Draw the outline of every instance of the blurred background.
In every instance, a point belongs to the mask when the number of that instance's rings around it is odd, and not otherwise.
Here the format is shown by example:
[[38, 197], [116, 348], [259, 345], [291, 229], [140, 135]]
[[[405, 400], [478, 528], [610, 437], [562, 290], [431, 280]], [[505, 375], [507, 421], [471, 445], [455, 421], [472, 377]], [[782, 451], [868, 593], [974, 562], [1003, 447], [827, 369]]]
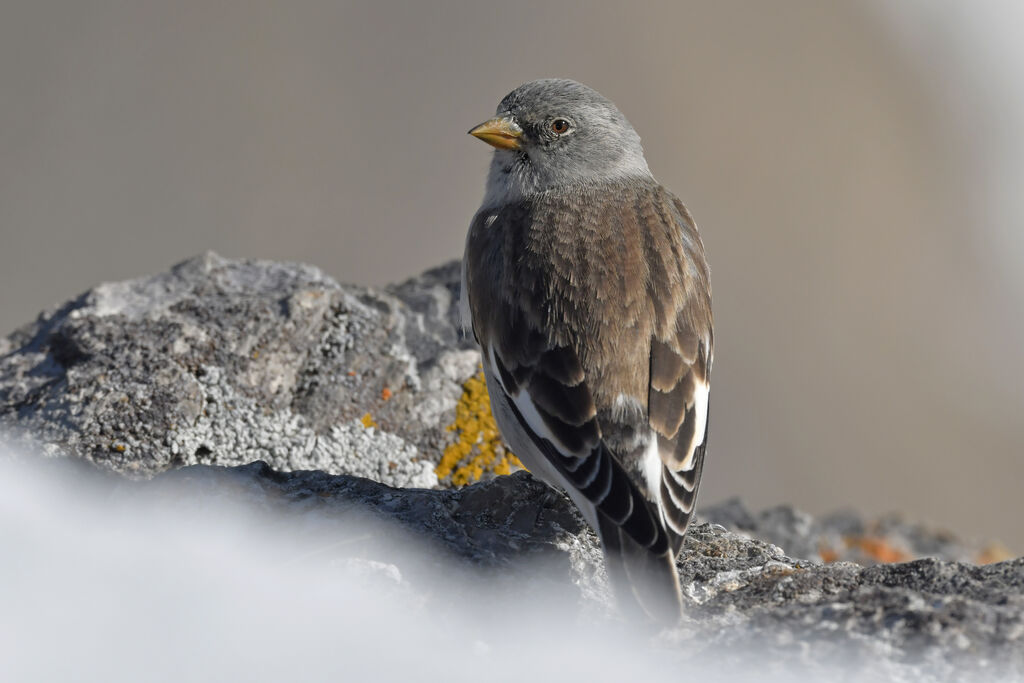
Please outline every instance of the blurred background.
[[1024, 125], [1024, 5], [1011, 2], [878, 1], [671, 2], [289, 2], [188, 0], [179, 2], [5, 0], [0, 7], [0, 328], [4, 333], [98, 282], [149, 274], [209, 248], [228, 256], [309, 261], [342, 281], [384, 285], [461, 255], [466, 227], [481, 198], [490, 149], [466, 135], [517, 84], [543, 76], [566, 76], [588, 83], [616, 102], [641, 134], [653, 173], [686, 201], [702, 229], [713, 272], [717, 337], [710, 448], [702, 499], [707, 502], [738, 494], [755, 507], [790, 501], [816, 514], [848, 506], [872, 515], [894, 510], [970, 538], [1000, 537], [1017, 553], [1024, 552], [1024, 417]]

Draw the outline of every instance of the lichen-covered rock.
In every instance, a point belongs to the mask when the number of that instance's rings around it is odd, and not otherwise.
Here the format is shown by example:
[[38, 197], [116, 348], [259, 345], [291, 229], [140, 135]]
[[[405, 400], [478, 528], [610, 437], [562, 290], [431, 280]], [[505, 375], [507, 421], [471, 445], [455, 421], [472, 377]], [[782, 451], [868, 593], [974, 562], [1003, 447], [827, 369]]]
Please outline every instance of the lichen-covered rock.
[[[307, 469], [354, 473], [399, 486], [432, 486], [438, 482], [432, 470], [452, 436], [447, 430], [466, 380], [475, 374], [479, 355], [460, 340], [452, 322], [455, 281], [444, 268], [425, 275], [419, 288], [411, 281], [389, 292], [338, 283], [311, 266], [230, 260], [208, 253], [150, 278], [101, 285], [4, 339], [7, 352], [0, 360], [0, 426], [48, 453], [69, 453], [124, 474], [145, 476], [189, 464], [242, 464], [262, 459], [280, 470]], [[368, 412], [376, 428], [363, 426]]]
[[[494, 478], [513, 463], [497, 440], [477, 376], [479, 356], [457, 326], [458, 264], [452, 263], [385, 290], [339, 284], [308, 265], [228, 260], [208, 253], [154, 277], [99, 286], [0, 341], [0, 429], [24, 451], [73, 456], [140, 481], [121, 482], [121, 490], [177, 496], [195, 506], [208, 498], [229, 499], [270, 514], [263, 523], [284, 525], [289, 539], [329, 527], [337, 544], [309, 551], [370, 573], [379, 572], [426, 601], [434, 589], [418, 582], [416, 569], [388, 548], [415, 544], [423, 558], [456, 558], [461, 582], [484, 582], [495, 594], [557, 596], [558, 609], [588, 620], [614, 620], [598, 541], [565, 496], [542, 485], [526, 472]], [[681, 626], [658, 636], [666, 657], [717, 662], [726, 670], [734, 663], [775, 674], [801, 668], [814, 681], [832, 673], [840, 660], [860, 675], [881, 680], [941, 680], [974, 673], [983, 680], [1024, 676], [1024, 558], [980, 566], [968, 562], [1001, 557], [892, 517], [869, 523], [850, 512], [817, 519], [784, 505], [753, 513], [736, 500], [700, 508], [702, 522], [691, 527], [679, 563], [687, 614]], [[450, 489], [450, 483], [479, 480], [476, 485]], [[380, 524], [367, 534], [367, 519]]]
[[488, 478], [487, 474], [504, 475], [523, 468], [519, 459], [506, 448], [492, 411], [483, 370], [463, 384], [464, 392], [456, 407], [455, 420], [449, 428], [455, 434], [455, 440], [445, 448], [440, 461], [435, 469], [438, 480], [446, 484], [461, 486]]
[[786, 505], [778, 505], [753, 514], [736, 498], [719, 503], [702, 506], [698, 513], [702, 519], [720, 524], [731, 530], [769, 541], [786, 549], [793, 556], [824, 562], [848, 561], [864, 565], [899, 562], [925, 557], [969, 563], [989, 563], [1012, 558], [1009, 552], [997, 543], [979, 546], [963, 542], [948, 532], [906, 522], [894, 514], [872, 521], [866, 521], [858, 514], [851, 511], [839, 512], [817, 518]]

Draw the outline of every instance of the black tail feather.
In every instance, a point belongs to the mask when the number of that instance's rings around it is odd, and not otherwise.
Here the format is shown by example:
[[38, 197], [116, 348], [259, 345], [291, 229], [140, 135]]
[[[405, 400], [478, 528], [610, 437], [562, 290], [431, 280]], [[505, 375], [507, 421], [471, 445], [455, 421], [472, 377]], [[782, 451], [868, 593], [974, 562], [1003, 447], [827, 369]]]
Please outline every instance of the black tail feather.
[[621, 527], [599, 513], [599, 531], [602, 541], [608, 577], [620, 609], [626, 617], [643, 622], [653, 621], [663, 626], [673, 626], [679, 622], [682, 608], [681, 593], [674, 555], [668, 548], [657, 554], [635, 542]]

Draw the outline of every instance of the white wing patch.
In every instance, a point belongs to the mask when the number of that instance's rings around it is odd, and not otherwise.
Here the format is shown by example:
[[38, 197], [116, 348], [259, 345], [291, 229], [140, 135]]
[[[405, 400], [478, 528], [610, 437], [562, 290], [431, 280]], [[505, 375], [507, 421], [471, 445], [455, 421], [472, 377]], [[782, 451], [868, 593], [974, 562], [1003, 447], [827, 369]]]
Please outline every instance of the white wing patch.
[[549, 441], [562, 452], [570, 453], [550, 431], [526, 391], [521, 391], [518, 396], [510, 396], [502, 382], [498, 371], [493, 348], [484, 349], [483, 364], [491, 397], [492, 409], [502, 435], [529, 471], [542, 480], [567, 492], [592, 528], [599, 529], [596, 508], [577, 488], [562, 476], [544, 454], [538, 451], [530, 435], [526, 433], [508, 405], [513, 403], [534, 434]]
[[687, 451], [687, 455], [678, 469], [685, 471], [691, 470], [694, 466], [694, 455], [697, 448], [704, 442], [706, 429], [708, 411], [709, 383], [705, 382], [695, 382], [694, 393], [695, 426], [693, 438]]
[[[699, 347], [698, 354], [701, 348], [707, 353], [705, 379], [701, 381], [695, 381], [692, 406], [694, 410], [695, 425], [692, 439], [686, 450], [686, 456], [677, 469], [679, 471], [691, 471], [695, 465], [694, 457], [697, 449], [705, 441], [707, 424], [710, 386], [708, 380], [712, 362], [712, 350], [706, 337]], [[694, 363], [696, 358], [687, 362]], [[686, 490], [692, 490], [689, 486]]]
[[520, 413], [531, 431], [539, 437], [548, 440], [561, 452], [569, 455], [581, 457], [586, 456], [589, 452], [578, 453], [571, 450], [563, 444], [559, 438], [552, 433], [526, 390], [521, 390], [515, 394], [510, 394], [502, 382], [495, 357], [494, 347], [487, 349], [487, 361], [490, 373], [499, 383], [504, 394], [513, 403]]
[[656, 433], [652, 428], [649, 432], [648, 442], [642, 456], [642, 470], [648, 493], [653, 496], [660, 506], [661, 502], [660, 487], [662, 472], [665, 469], [660, 455]]

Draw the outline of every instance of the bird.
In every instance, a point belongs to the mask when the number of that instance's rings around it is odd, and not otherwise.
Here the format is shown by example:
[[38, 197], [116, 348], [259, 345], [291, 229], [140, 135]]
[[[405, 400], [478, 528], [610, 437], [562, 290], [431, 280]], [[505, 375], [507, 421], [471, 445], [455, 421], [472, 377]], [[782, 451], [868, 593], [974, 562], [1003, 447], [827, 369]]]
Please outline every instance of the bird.
[[649, 169], [639, 136], [615, 104], [588, 86], [569, 79], [541, 79], [522, 84], [502, 99], [494, 116], [468, 132], [494, 147], [482, 202], [469, 227], [462, 266], [461, 313], [479, 346], [492, 411], [503, 438], [531, 473], [553, 487], [563, 488], [600, 538], [611, 590], [624, 616], [670, 626], [682, 618], [682, 598], [676, 561], [694, 510], [708, 439], [709, 378], [714, 354], [709, 266], [694, 220], [682, 202], [656, 180]]

